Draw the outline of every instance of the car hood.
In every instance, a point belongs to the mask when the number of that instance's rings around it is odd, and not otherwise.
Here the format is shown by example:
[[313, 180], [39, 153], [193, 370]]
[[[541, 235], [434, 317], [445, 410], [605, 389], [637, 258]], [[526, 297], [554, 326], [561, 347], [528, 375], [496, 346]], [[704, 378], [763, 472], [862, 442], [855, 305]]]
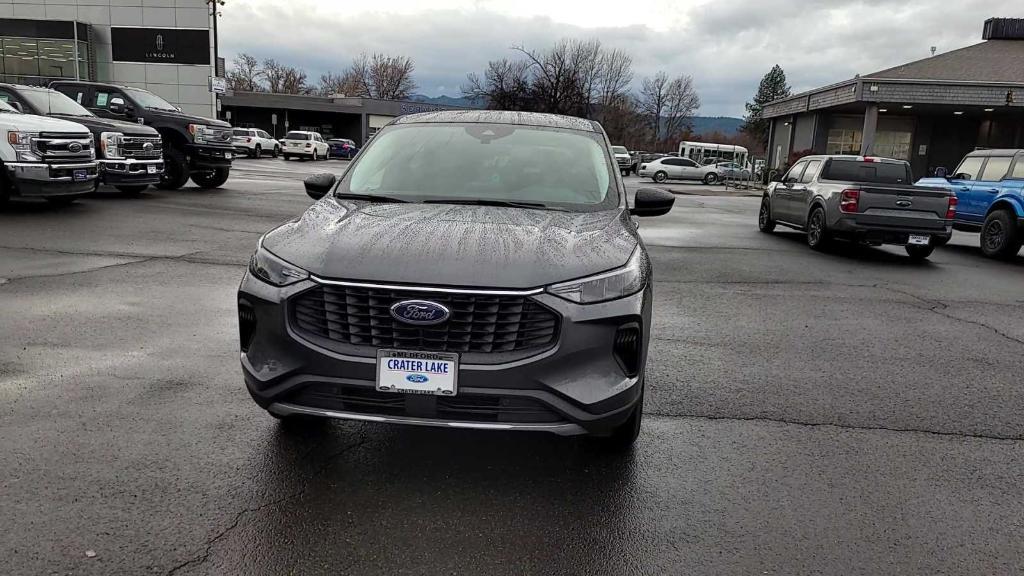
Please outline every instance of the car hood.
[[154, 129], [139, 123], [89, 116], [51, 115], [51, 117], [59, 118], [81, 124], [93, 130], [97, 130], [101, 132], [119, 132], [128, 136], [134, 136], [155, 137], [160, 134]]
[[151, 108], [147, 108], [146, 113], [149, 117], [148, 123], [152, 123], [152, 120], [159, 119], [189, 123], [200, 124], [225, 128], [231, 128], [230, 124], [224, 121], [199, 116], [176, 111], [162, 110]]
[[265, 249], [319, 277], [369, 282], [526, 289], [587, 276], [624, 265], [638, 243], [635, 227], [625, 210], [579, 213], [512, 208], [431, 204], [378, 204], [329, 198], [312, 205], [303, 216], [268, 233], [263, 240]]
[[46, 131], [61, 132], [86, 133], [90, 131], [80, 123], [62, 119], [28, 114], [4, 114], [0, 119], [6, 125], [21, 131], [34, 132]]

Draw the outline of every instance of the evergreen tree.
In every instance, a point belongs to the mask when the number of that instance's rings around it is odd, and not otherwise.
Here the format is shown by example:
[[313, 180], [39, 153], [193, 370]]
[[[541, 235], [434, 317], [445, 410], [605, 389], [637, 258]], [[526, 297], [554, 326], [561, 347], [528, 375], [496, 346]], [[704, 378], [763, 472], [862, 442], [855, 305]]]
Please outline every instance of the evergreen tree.
[[764, 105], [776, 100], [790, 96], [791, 94], [785, 73], [777, 63], [762, 79], [752, 102], [747, 102], [745, 106], [747, 112], [741, 130], [766, 146], [768, 141], [769, 121], [761, 117]]

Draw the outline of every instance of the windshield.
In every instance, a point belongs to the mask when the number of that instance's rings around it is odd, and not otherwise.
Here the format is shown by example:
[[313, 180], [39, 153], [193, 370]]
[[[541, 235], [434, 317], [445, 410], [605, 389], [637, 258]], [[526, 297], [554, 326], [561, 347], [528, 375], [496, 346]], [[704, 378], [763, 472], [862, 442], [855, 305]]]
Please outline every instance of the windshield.
[[19, 89], [19, 95], [30, 103], [34, 109], [38, 110], [43, 114], [58, 114], [78, 116], [94, 116], [93, 114], [76, 102], [62, 93], [47, 89], [23, 89]]
[[18, 114], [16, 113], [20, 113], [6, 102], [0, 99], [0, 113], [13, 113]]
[[307, 140], [311, 139], [311, 135], [307, 133], [301, 132], [296, 132], [292, 131], [294, 132], [289, 132], [285, 135], [284, 139], [289, 140]]
[[144, 108], [171, 111], [178, 111], [174, 106], [162, 98], [150, 92], [135, 88], [126, 87], [124, 90], [138, 105]]
[[611, 169], [601, 137], [595, 133], [513, 125], [472, 123], [468, 124], [413, 124], [392, 126], [380, 132], [342, 181], [339, 192], [385, 195], [411, 201], [496, 201], [536, 203], [545, 206], [589, 211], [614, 208], [619, 202], [612, 185]]
[[621, 146], [612, 146], [612, 151], [613, 149], [614, 154], [627, 155], [628, 151], [625, 147]]
[[853, 160], [844, 160], [832, 159], [827, 165], [821, 177], [822, 179], [863, 183], [884, 184], [905, 184], [913, 181], [911, 175], [909, 165], [904, 163], [882, 162], [868, 162]]

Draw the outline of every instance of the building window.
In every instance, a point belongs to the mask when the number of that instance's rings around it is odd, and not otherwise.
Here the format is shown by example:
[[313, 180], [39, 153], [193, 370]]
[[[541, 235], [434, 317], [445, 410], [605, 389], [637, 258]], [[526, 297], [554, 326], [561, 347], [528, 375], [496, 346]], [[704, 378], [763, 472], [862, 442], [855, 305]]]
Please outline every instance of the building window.
[[912, 132], [879, 131], [876, 136], [875, 142], [872, 148], [872, 153], [877, 156], [896, 159], [907, 160], [911, 159]]
[[[75, 41], [70, 39], [44, 39], [5, 37], [0, 39], [0, 77], [7, 82], [37, 85], [44, 84], [53, 79], [76, 77], [75, 60]], [[88, 52], [89, 48], [87, 42], [78, 42], [78, 78], [89, 80]]]
[[849, 154], [856, 155], [860, 153], [862, 138], [862, 134], [860, 130], [839, 129], [830, 129], [828, 133], [828, 138], [826, 150], [826, 154]]

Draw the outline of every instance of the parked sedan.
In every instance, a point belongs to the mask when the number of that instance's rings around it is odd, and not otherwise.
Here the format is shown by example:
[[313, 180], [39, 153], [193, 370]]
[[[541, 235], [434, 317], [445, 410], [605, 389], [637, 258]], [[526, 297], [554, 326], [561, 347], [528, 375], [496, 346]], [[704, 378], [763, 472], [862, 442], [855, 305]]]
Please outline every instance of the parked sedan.
[[296, 422], [312, 417], [479, 430], [532, 431], [600, 437], [612, 447], [629, 447], [640, 433], [653, 299], [650, 260], [633, 218], [668, 213], [675, 196], [661, 189], [639, 189], [630, 207], [603, 129], [594, 122], [548, 114], [490, 111], [449, 111], [401, 116], [382, 129], [339, 180], [331, 173], [307, 177], [306, 192], [318, 201], [300, 217], [262, 236], [238, 291], [242, 370], [249, 392], [257, 404], [281, 420]]
[[734, 162], [718, 162], [716, 166], [722, 178], [737, 180], [749, 180], [751, 176], [751, 171]]
[[710, 186], [722, 180], [716, 165], [701, 166], [691, 159], [676, 157], [666, 157], [641, 165], [639, 172], [639, 176], [652, 178], [656, 183], [662, 183], [672, 179], [677, 180], [690, 180], [701, 181]]
[[336, 138], [327, 140], [329, 147], [327, 154], [327, 158], [340, 158], [351, 159], [357, 154], [359, 150], [354, 141], [349, 139], [340, 139]]

